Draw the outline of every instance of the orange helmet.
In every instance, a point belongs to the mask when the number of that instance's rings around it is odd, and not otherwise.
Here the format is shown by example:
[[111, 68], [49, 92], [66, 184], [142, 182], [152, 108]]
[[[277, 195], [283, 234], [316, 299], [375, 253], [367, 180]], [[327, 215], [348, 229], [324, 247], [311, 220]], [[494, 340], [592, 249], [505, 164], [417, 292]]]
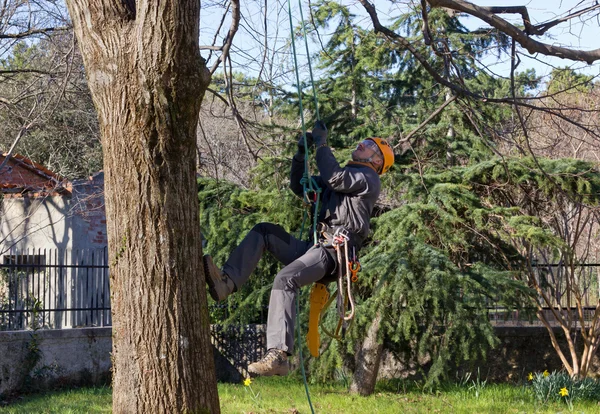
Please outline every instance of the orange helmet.
[[383, 164], [381, 169], [379, 175], [385, 174], [394, 163], [394, 155], [393, 150], [389, 143], [385, 140], [377, 137], [367, 138], [367, 139], [373, 141], [377, 145], [383, 156]]

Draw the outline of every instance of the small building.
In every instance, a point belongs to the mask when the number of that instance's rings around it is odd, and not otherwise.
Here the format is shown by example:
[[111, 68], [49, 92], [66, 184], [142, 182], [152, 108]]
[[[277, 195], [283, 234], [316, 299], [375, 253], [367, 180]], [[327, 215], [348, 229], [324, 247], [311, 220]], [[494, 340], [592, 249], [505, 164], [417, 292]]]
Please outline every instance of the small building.
[[[0, 208], [0, 255], [15, 247], [20, 250], [28, 248], [43, 249], [72, 249], [101, 248], [106, 247], [107, 241], [103, 191], [104, 177], [102, 171], [87, 179], [70, 182], [64, 178], [27, 158], [19, 155], [13, 155], [0, 171], [0, 190], [3, 196]], [[0, 156], [0, 165], [5, 162], [6, 153]]]
[[103, 193], [104, 183], [104, 173], [100, 172], [88, 178], [71, 182], [24, 156], [1, 154], [0, 159], [0, 191], [2, 195], [0, 209], [0, 330], [51, 328], [64, 328], [82, 326], [104, 326], [110, 323], [110, 300], [107, 255], [107, 235]]

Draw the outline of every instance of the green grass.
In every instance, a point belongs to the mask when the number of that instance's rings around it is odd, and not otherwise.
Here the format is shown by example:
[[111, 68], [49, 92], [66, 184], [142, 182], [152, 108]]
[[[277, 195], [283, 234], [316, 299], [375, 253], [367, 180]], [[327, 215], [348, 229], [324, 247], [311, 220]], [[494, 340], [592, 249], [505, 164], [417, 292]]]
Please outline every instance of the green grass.
[[[537, 403], [529, 388], [510, 385], [500, 385], [484, 384], [478, 387], [473, 383], [460, 386], [452, 385], [437, 393], [432, 394], [421, 391], [416, 385], [399, 382], [380, 383], [375, 393], [368, 397], [351, 396], [342, 385], [310, 385], [309, 390], [315, 413], [358, 413], [362, 414], [381, 413], [451, 413], [462, 414], [483, 413], [487, 414], [522, 413], [569, 413], [568, 405], [561, 403], [543, 404]], [[302, 381], [295, 378], [256, 378], [248, 387], [241, 384], [219, 384], [219, 391], [222, 413], [226, 414], [257, 413], [311, 413]], [[0, 413], [54, 413], [67, 414], [90, 413], [111, 413], [111, 389], [105, 387], [58, 391], [26, 396], [0, 408]], [[581, 402], [575, 404], [572, 413], [600, 413], [598, 402]]]
[[8, 405], [0, 408], [0, 413], [21, 414], [44, 414], [48, 413], [65, 414], [94, 413], [108, 413], [112, 412], [112, 390], [108, 387], [100, 387], [98, 388], [84, 388], [47, 392], [43, 394], [37, 394], [27, 395], [14, 400]]

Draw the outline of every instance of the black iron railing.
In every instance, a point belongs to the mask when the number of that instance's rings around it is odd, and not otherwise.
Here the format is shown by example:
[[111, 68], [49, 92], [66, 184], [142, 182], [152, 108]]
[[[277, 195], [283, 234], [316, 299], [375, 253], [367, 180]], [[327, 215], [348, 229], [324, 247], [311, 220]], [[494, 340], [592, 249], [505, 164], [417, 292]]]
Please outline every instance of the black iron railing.
[[71, 250], [49, 249], [13, 249], [0, 256], [0, 330], [49, 329], [101, 326], [111, 326], [109, 278], [107, 248], [100, 249], [75, 249]]

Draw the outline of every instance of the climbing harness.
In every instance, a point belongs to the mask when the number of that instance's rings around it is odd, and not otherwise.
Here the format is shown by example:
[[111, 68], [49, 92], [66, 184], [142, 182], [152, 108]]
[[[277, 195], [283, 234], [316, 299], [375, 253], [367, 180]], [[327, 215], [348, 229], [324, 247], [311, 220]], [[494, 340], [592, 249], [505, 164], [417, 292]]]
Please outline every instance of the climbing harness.
[[[319, 328], [332, 339], [341, 340], [343, 336], [340, 332], [349, 328], [355, 315], [355, 304], [352, 294], [352, 283], [358, 282], [358, 273], [360, 269], [360, 263], [357, 256], [355, 247], [351, 246], [350, 233], [343, 227], [332, 229], [320, 222], [319, 230], [321, 234], [320, 245], [325, 248], [334, 248], [337, 260], [337, 290], [330, 296], [325, 284], [318, 282], [314, 283], [311, 290], [310, 299], [309, 324], [307, 338], [308, 347], [313, 357], [318, 357], [320, 353], [320, 339]], [[335, 331], [331, 332], [322, 324], [324, 315], [335, 299], [339, 318]]]

